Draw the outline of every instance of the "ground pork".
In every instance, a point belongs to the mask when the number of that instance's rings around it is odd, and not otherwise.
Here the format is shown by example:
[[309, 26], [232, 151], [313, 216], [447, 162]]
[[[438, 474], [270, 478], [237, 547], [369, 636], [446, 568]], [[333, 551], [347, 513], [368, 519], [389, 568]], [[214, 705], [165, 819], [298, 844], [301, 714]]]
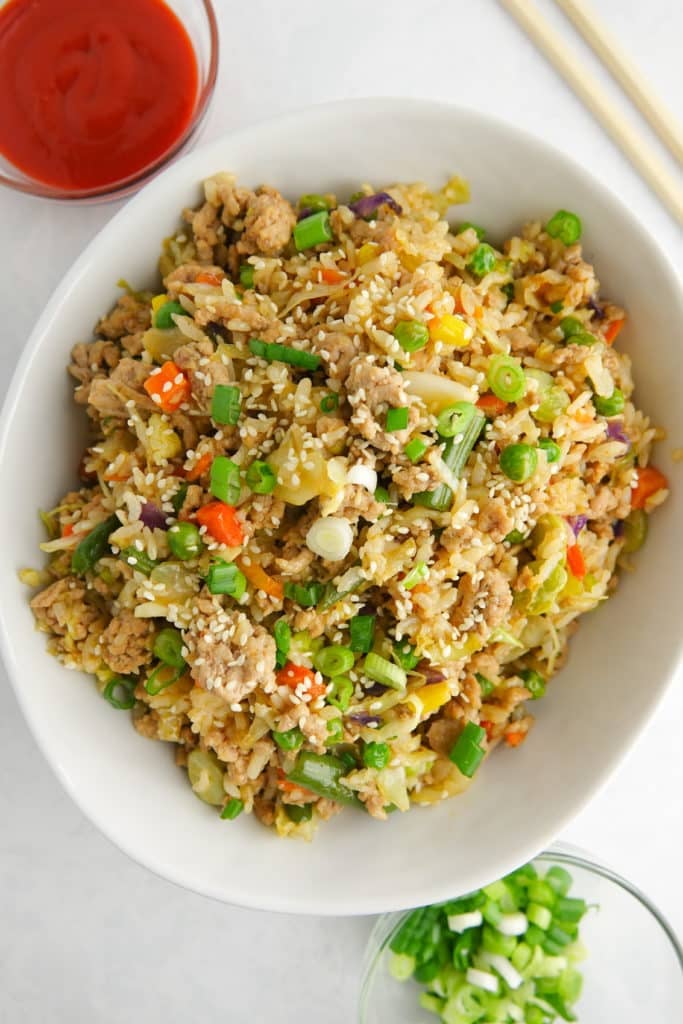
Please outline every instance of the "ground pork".
[[416, 493], [433, 490], [442, 483], [441, 475], [437, 467], [425, 462], [414, 466], [402, 466], [393, 475], [392, 480], [405, 500], [409, 500]]
[[511, 351], [517, 354], [523, 354], [534, 353], [538, 346], [538, 340], [534, 339], [524, 328], [515, 327], [503, 333], [502, 337], [506, 337], [510, 341]]
[[427, 730], [427, 740], [431, 749], [443, 755], [448, 756], [458, 736], [462, 729], [462, 724], [452, 718], [441, 718], [434, 722]]
[[500, 542], [514, 528], [514, 520], [509, 513], [502, 498], [493, 498], [480, 505], [480, 511], [477, 517], [477, 529], [488, 536], [496, 543]]
[[136, 673], [143, 666], [152, 660], [151, 641], [154, 630], [153, 624], [147, 619], [136, 618], [130, 611], [126, 610], [113, 617], [101, 637], [102, 657], [104, 661], [115, 673], [125, 675]]
[[361, 518], [373, 522], [385, 515], [387, 510], [386, 505], [375, 500], [374, 495], [363, 486], [358, 484], [347, 484], [344, 490], [343, 503], [337, 515], [354, 524]]
[[495, 628], [505, 620], [512, 604], [512, 594], [507, 578], [498, 569], [486, 569], [482, 581], [475, 583], [471, 574], [463, 574], [458, 585], [458, 602], [450, 619], [452, 626], [466, 633], [477, 624], [479, 633], [483, 625], [487, 632]]
[[70, 635], [73, 640], [78, 641], [85, 639], [94, 623], [101, 618], [101, 613], [97, 607], [86, 601], [86, 589], [81, 580], [74, 576], [69, 576], [53, 583], [34, 597], [30, 603], [40, 629], [58, 636]]
[[286, 506], [284, 502], [273, 495], [260, 495], [254, 494], [246, 505], [240, 506], [240, 516], [243, 521], [243, 530], [246, 540], [250, 538], [259, 530], [274, 530], [278, 528], [284, 515]]
[[[210, 417], [195, 413], [189, 414], [180, 410], [169, 415], [171, 426], [181, 437], [185, 451], [195, 450], [200, 439], [209, 435], [212, 429]], [[231, 428], [225, 426], [222, 428], [224, 433]]]
[[128, 294], [124, 294], [118, 300], [116, 305], [108, 315], [100, 319], [96, 325], [94, 331], [95, 336], [115, 340], [146, 330], [151, 324], [151, 308], [149, 302], [139, 300]]
[[214, 692], [231, 705], [240, 701], [260, 685], [267, 689], [275, 684], [275, 666], [276, 644], [270, 632], [260, 625], [254, 625], [243, 612], [226, 612], [216, 598], [205, 596], [198, 599], [198, 613], [184, 637], [191, 653], [189, 657], [193, 678], [198, 685]]
[[173, 358], [176, 365], [187, 373], [190, 379], [192, 394], [197, 407], [206, 414], [210, 413], [212, 399], [216, 384], [226, 385], [231, 383], [231, 374], [220, 358], [215, 356], [214, 348], [211, 342], [207, 341], [191, 342], [176, 350]]
[[182, 504], [178, 512], [178, 519], [181, 521], [189, 520], [203, 503], [203, 490], [201, 486], [193, 483], [188, 485]]
[[246, 213], [244, 231], [237, 245], [238, 251], [244, 254], [258, 253], [267, 256], [279, 256], [289, 242], [297, 218], [290, 203], [276, 190], [268, 186], [263, 186], [256, 190], [255, 196], [250, 200]]
[[194, 263], [184, 263], [169, 273], [164, 279], [164, 286], [170, 298], [175, 300], [183, 290], [183, 285], [187, 283], [195, 283], [198, 274], [214, 274], [220, 281], [224, 276], [224, 271], [219, 266]]
[[352, 362], [359, 352], [359, 346], [353, 338], [347, 334], [336, 331], [325, 332], [324, 337], [320, 338], [320, 329], [316, 328], [311, 338], [312, 350], [320, 355], [330, 378], [343, 382], [347, 377]]
[[[356, 357], [351, 363], [346, 385], [349, 400], [354, 408], [352, 423], [363, 436], [379, 449], [396, 453], [402, 450], [409, 439], [412, 430], [419, 418], [419, 411], [413, 399], [404, 391], [402, 374], [388, 366], [381, 366], [367, 362], [367, 357]], [[390, 432], [385, 431], [384, 426], [388, 409], [392, 407], [398, 408], [407, 406], [410, 410], [407, 429]]]
[[119, 347], [113, 341], [97, 340], [90, 343], [79, 343], [73, 347], [71, 354], [72, 361], [68, 368], [68, 372], [79, 384], [74, 393], [75, 401], [79, 404], [86, 405], [89, 400], [91, 382], [97, 377], [106, 377], [113, 368], [118, 364], [121, 354]]
[[148, 377], [151, 367], [137, 360], [126, 357], [121, 359], [108, 377], [97, 377], [90, 383], [89, 406], [101, 417], [128, 418], [129, 413], [125, 403], [131, 399], [140, 408], [150, 411], [157, 411], [157, 407], [143, 387], [143, 383]]

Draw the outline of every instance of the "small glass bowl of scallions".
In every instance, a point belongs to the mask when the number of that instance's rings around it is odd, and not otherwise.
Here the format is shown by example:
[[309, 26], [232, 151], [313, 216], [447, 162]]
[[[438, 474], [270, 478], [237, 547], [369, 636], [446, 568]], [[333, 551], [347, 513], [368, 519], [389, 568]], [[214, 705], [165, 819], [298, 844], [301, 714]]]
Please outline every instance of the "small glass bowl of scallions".
[[387, 914], [379, 918], [367, 944], [359, 1012], [359, 1024], [563, 1024], [564, 1019], [584, 1024], [651, 1024], [683, 1020], [683, 949], [662, 913], [634, 885], [577, 851], [559, 846], [481, 891], [418, 911]]

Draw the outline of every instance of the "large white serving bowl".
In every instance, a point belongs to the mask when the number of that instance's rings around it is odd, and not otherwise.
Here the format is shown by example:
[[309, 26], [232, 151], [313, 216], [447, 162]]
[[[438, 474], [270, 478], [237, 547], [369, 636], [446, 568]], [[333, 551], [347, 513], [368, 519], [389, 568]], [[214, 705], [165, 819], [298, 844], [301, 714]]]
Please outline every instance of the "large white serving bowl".
[[201, 179], [224, 168], [236, 172], [245, 184], [273, 183], [289, 196], [333, 190], [345, 197], [365, 181], [376, 186], [419, 178], [437, 186], [455, 172], [471, 182], [472, 202], [452, 215], [486, 225], [492, 238], [502, 240], [528, 219], [546, 218], [560, 207], [578, 212], [583, 220], [586, 256], [596, 262], [603, 294], [628, 307], [629, 320], [620, 342], [634, 358], [638, 402], [672, 438], [657, 448], [656, 463], [671, 472], [671, 444], [683, 444], [683, 408], [680, 352], [683, 300], [671, 269], [647, 234], [608, 189], [567, 158], [531, 136], [481, 114], [431, 102], [380, 99], [319, 106], [246, 129], [201, 148], [165, 171], [120, 211], [80, 257], [55, 292], [26, 345], [4, 409], [0, 441], [1, 631], [4, 657], [19, 700], [39, 747], [84, 813], [123, 851], [165, 878], [211, 897], [256, 908], [317, 914], [357, 914], [394, 910], [439, 900], [490, 882], [546, 848], [614, 771], [650, 718], [673, 676], [680, 653], [683, 586], [680, 497], [675, 481], [672, 498], [656, 515], [636, 573], [624, 579], [615, 597], [585, 620], [573, 641], [570, 662], [535, 709], [538, 724], [522, 749], [496, 751], [466, 794], [436, 807], [395, 814], [385, 824], [349, 810], [322, 826], [313, 844], [282, 840], [250, 818], [225, 822], [193, 794], [168, 745], [140, 738], [126, 713], [115, 713], [88, 678], [67, 671], [45, 652], [45, 636], [35, 631], [26, 589], [16, 579], [19, 567], [40, 564], [41, 527], [35, 509], [49, 507], [75, 482], [86, 417], [73, 404], [65, 368], [72, 343], [87, 338], [99, 314], [112, 304], [121, 276], [138, 286], [152, 285], [160, 240], [174, 229], [180, 209], [199, 200]]

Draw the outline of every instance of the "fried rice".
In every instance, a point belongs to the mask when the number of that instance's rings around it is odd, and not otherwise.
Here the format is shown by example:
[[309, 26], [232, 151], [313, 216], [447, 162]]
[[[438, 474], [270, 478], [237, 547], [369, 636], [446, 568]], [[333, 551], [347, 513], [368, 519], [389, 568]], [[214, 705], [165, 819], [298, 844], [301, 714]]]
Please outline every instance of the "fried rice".
[[229, 820], [249, 811], [280, 834], [310, 837], [318, 823], [348, 804], [379, 818], [461, 793], [496, 745], [504, 758], [527, 737], [533, 720], [529, 707], [563, 663], [579, 616], [605, 601], [617, 583], [617, 564], [644, 541], [648, 514], [667, 497], [666, 478], [647, 463], [657, 431], [632, 401], [631, 359], [614, 344], [626, 313], [600, 297], [595, 271], [581, 256], [579, 219], [563, 210], [493, 247], [476, 226], [445, 219], [452, 204], [467, 200], [467, 185], [456, 177], [437, 193], [420, 184], [396, 185], [379, 194], [367, 185], [352, 200], [311, 194], [293, 206], [273, 188], [246, 189], [225, 172], [205, 181], [203, 204], [183, 212], [183, 225], [163, 244], [156, 293], [125, 288], [114, 308], [95, 327], [93, 340], [75, 345], [69, 369], [92, 433], [79, 470], [80, 482], [44, 517], [48, 568], [23, 572], [26, 583], [41, 588], [30, 604], [52, 652], [69, 667], [94, 674], [99, 690], [114, 708], [129, 711], [141, 735], [171, 743], [196, 795]]

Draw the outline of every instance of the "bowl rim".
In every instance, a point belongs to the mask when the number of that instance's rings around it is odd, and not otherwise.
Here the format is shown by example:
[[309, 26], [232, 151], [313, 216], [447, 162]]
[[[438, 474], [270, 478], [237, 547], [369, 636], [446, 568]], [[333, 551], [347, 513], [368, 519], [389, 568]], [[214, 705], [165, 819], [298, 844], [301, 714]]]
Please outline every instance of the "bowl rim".
[[[511, 132], [537, 150], [565, 164], [630, 227], [638, 240], [657, 257], [671, 294], [677, 301], [683, 317], [683, 288], [670, 259], [623, 201], [575, 160], [536, 135], [489, 114], [444, 101], [394, 97], [366, 97], [307, 106], [224, 133], [166, 168], [111, 218], [93, 238], [58, 283], [34, 327], [15, 368], [0, 413], [0, 469], [3, 464], [20, 395], [30, 370], [36, 344], [48, 336], [60, 312], [63, 299], [77, 284], [96, 254], [122, 221], [131, 221], [157, 183], [166, 180], [182, 189], [184, 168], [201, 153], [219, 149], [226, 141], [235, 146], [273, 128], [299, 130], [302, 119], [323, 114], [352, 119], [356, 111], [384, 117], [422, 114], [474, 118], [493, 132]], [[18, 659], [2, 606], [0, 602], [0, 652], [21, 710], [39, 750], [83, 814], [120, 850], [163, 879], [215, 900], [249, 908], [300, 914], [347, 915], [377, 914], [388, 910], [387, 899], [345, 900], [342, 908], [339, 901], [323, 895], [294, 894], [285, 889], [263, 901], [256, 887], [244, 892], [238, 883], [218, 885], [202, 881], [190, 867], [151, 857], [132, 834], [113, 830], [105, 814], [68, 778], [52, 748], [49, 730], [21, 687]], [[672, 683], [683, 660], [683, 639], [679, 644], [667, 674], [662, 674], [659, 694], [592, 786], [573, 800], [561, 817], [535, 834], [534, 840], [520, 839], [506, 858], [510, 868], [533, 859], [541, 849], [548, 848], [580, 811], [604, 789], [630, 751], [635, 740], [651, 720]], [[448, 886], [438, 879], [422, 888], [422, 903], [432, 903], [448, 897]], [[473, 889], [485, 884], [492, 879], [474, 876]], [[393, 908], [407, 905], [406, 897], [397, 896]]]
[[[129, 196], [139, 190], [175, 159], [198, 134], [207, 116], [216, 86], [220, 55], [220, 34], [213, 0], [198, 0], [204, 9], [209, 29], [209, 60], [205, 82], [198, 90], [195, 109], [186, 129], [171, 145], [152, 161], [126, 177], [102, 186], [84, 189], [70, 190], [47, 184], [29, 176], [17, 168], [18, 172], [24, 175], [23, 179], [12, 178], [0, 170], [0, 184], [22, 194], [60, 202], [85, 205], [118, 200]], [[176, 15], [182, 24], [182, 18]]]
[[[615, 885], [637, 900], [659, 925], [668, 940], [683, 975], [683, 948], [673, 927], [659, 907], [638, 886], [610, 867], [579, 848], [561, 843], [546, 850], [532, 858], [532, 862], [540, 861], [552, 864], [562, 864], [582, 869]], [[377, 973], [381, 966], [381, 959], [390, 941], [402, 923], [412, 910], [383, 913], [375, 923], [366, 944], [363, 971], [358, 1002], [359, 1024], [365, 1024], [365, 1018]]]

